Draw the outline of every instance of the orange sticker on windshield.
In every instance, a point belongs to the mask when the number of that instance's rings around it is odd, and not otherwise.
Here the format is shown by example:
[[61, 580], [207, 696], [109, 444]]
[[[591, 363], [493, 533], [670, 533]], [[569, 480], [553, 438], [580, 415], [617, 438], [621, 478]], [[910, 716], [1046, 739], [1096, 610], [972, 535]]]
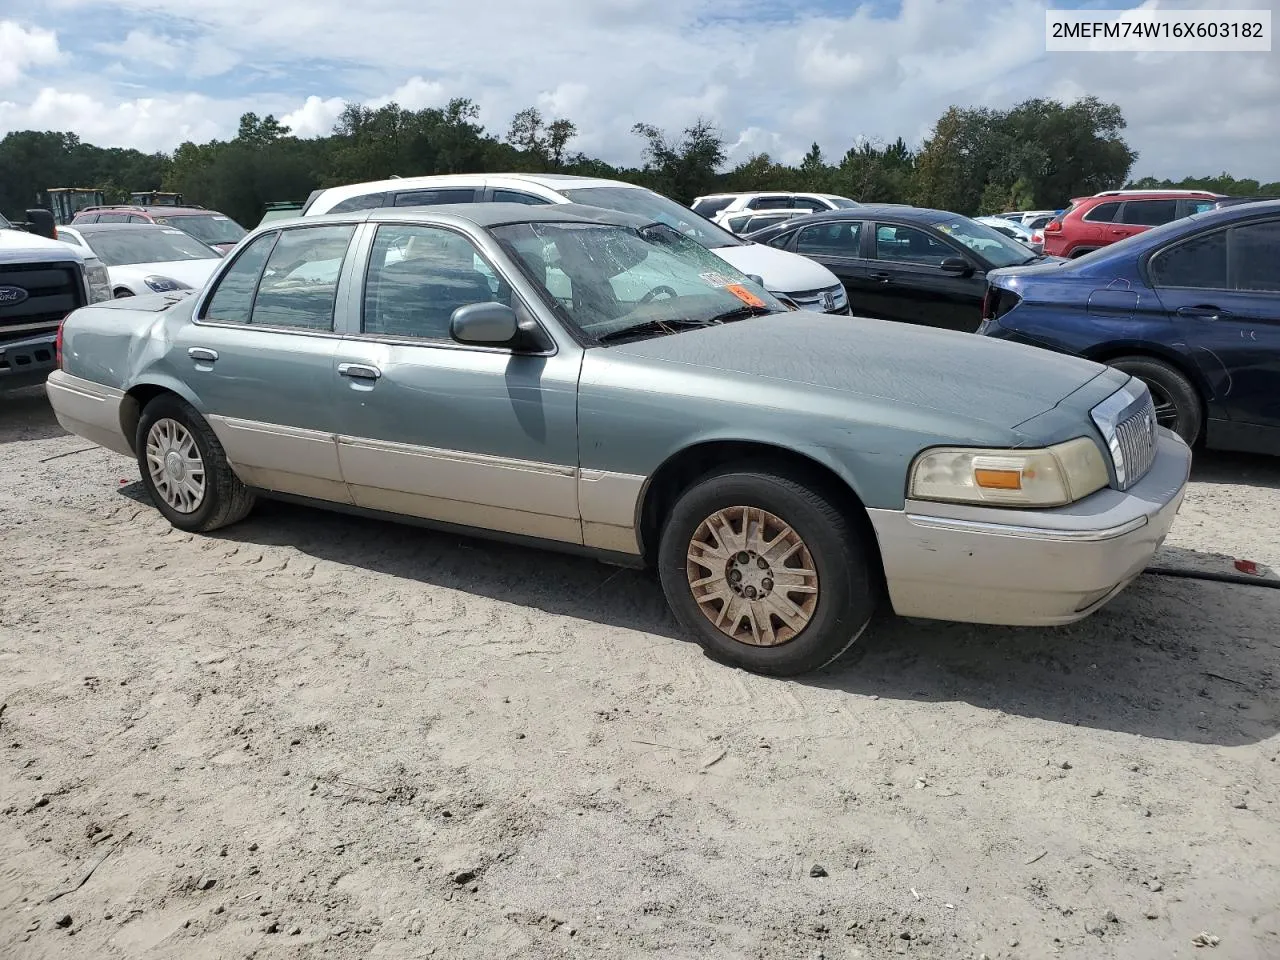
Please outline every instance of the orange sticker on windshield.
[[731, 284], [722, 288], [735, 296], [748, 306], [763, 308], [767, 306], [765, 302], [741, 284]]

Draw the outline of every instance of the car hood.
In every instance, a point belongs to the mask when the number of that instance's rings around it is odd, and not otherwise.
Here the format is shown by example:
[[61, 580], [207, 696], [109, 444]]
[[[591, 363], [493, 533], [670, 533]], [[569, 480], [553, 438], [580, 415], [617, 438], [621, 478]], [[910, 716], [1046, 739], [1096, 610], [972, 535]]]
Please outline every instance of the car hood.
[[840, 281], [827, 267], [807, 257], [755, 243], [748, 243], [744, 245], [713, 248], [713, 252], [743, 273], [761, 277], [766, 288], [772, 292], [789, 294], [813, 291], [838, 285]]
[[81, 261], [85, 259], [84, 254], [68, 244], [61, 241], [49, 239], [15, 229], [0, 229], [0, 262], [33, 261]]
[[205, 259], [135, 264], [108, 267], [108, 271], [113, 284], [142, 284], [145, 278], [149, 276], [167, 277], [197, 289], [201, 288], [220, 263], [221, 259]]
[[613, 362], [680, 364], [742, 378], [747, 393], [753, 380], [773, 380], [815, 390], [914, 406], [1010, 430], [1045, 412], [1106, 371], [1106, 367], [1087, 360], [969, 334], [893, 322], [856, 318], [834, 318], [798, 310], [602, 348]]

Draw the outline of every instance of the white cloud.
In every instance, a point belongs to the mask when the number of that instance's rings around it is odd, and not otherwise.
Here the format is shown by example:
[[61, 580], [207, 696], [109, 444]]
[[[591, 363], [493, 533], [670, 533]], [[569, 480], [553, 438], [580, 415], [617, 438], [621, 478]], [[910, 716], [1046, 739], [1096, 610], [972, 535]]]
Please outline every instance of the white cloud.
[[280, 122], [289, 128], [292, 134], [299, 137], [308, 138], [328, 135], [345, 106], [343, 99], [339, 97], [324, 99], [314, 95], [308, 97], [302, 106], [280, 118]]
[[[66, 75], [36, 85], [0, 56], [0, 84], [8, 77], [0, 132], [28, 119], [44, 86], [88, 95], [98, 106], [77, 133], [108, 142], [171, 147], [195, 128], [233, 136], [239, 111], [274, 112], [302, 136], [327, 133], [344, 100], [422, 108], [462, 95], [479, 103], [486, 128], [501, 135], [515, 112], [530, 105], [575, 121], [580, 135], [571, 147], [619, 163], [637, 163], [642, 143], [630, 132], [637, 120], [656, 124], [674, 136], [701, 113], [720, 126], [734, 161], [763, 148], [779, 159], [799, 157], [814, 140], [834, 159], [859, 137], [888, 142], [901, 135], [913, 145], [949, 105], [1006, 107], [1029, 97], [1091, 94], [1120, 105], [1129, 123], [1126, 137], [1142, 155], [1134, 174], [1178, 175], [1222, 170], [1269, 179], [1279, 177], [1273, 132], [1280, 124], [1280, 58], [1273, 54], [1044, 54], [1043, 0], [901, 0], [900, 10], [854, 1], [838, 16], [829, 0], [545, 0], [537, 5], [518, 0], [373, 0], [357, 8], [347, 0], [214, 0], [45, 0], [38, 18], [46, 40], [42, 70], [49, 71], [48, 44], [64, 53]], [[88, 12], [122, 25], [116, 37], [98, 38], [126, 70], [117, 78], [89, 39], [81, 49], [70, 26]], [[172, 105], [173, 126], [146, 126], [135, 119], [143, 103]], [[1266, 7], [1269, 0], [1189, 0], [1168, 6]], [[163, 82], [147, 74], [148, 58], [129, 51], [150, 46], [150, 65], [168, 71]], [[81, 121], [74, 114], [48, 122], [59, 129]], [[146, 90], [123, 88], [116, 79], [146, 84]]]
[[35, 27], [26, 29], [15, 21], [0, 21], [0, 88], [16, 84], [28, 67], [55, 63], [60, 55], [56, 32]]

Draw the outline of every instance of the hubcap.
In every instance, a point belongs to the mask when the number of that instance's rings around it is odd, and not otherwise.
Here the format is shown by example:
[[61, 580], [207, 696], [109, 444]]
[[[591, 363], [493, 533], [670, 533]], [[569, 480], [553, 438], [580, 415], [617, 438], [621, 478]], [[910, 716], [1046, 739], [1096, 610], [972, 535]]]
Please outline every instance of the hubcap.
[[742, 643], [758, 646], [778, 646], [795, 638], [811, 622], [819, 597], [818, 576], [808, 547], [787, 522], [757, 507], [736, 506], [720, 510], [702, 522], [691, 539], [687, 553], [687, 574], [689, 587], [703, 614], [723, 634]]
[[203, 502], [206, 488], [205, 468], [198, 448], [190, 432], [181, 424], [174, 420], [166, 418], [157, 421], [149, 430], [146, 443], [146, 458], [150, 477], [157, 491], [169, 506], [182, 513], [191, 513], [197, 510]]

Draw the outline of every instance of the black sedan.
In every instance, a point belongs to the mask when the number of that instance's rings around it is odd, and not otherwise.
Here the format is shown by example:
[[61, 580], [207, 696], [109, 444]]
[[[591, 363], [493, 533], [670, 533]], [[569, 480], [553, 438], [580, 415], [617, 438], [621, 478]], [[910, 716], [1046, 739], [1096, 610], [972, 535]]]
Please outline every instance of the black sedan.
[[787, 221], [751, 234], [747, 239], [810, 257], [831, 269], [842, 280], [854, 315], [974, 332], [979, 327], [987, 272], [995, 269], [1049, 261], [1055, 258], [1031, 254], [1027, 247], [965, 216], [937, 210], [897, 205], [867, 205], [852, 209], [827, 211]]

